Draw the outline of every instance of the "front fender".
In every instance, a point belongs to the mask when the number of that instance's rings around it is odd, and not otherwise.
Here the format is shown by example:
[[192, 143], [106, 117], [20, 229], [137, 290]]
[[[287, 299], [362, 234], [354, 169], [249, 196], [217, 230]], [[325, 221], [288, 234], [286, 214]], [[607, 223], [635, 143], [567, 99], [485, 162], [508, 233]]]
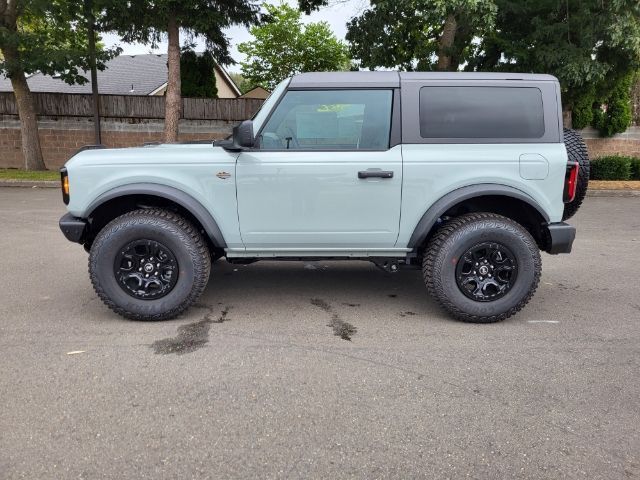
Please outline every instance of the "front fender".
[[192, 214], [200, 223], [209, 237], [216, 247], [222, 248], [226, 248], [227, 245], [223, 235], [216, 221], [206, 208], [197, 200], [183, 191], [176, 188], [165, 185], [150, 183], [136, 183], [120, 186], [112, 189], [102, 194], [90, 203], [86, 210], [85, 218], [88, 218], [99, 207], [105, 203], [116, 198], [132, 195], [149, 195], [163, 198], [179, 205]]

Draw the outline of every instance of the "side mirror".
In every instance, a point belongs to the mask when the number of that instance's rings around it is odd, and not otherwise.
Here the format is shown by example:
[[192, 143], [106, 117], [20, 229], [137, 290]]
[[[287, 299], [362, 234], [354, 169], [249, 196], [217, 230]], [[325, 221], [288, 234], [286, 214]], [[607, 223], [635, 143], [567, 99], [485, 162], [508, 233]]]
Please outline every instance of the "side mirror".
[[245, 120], [238, 125], [233, 128], [232, 141], [232, 148], [234, 149], [241, 150], [254, 147], [255, 143], [253, 129], [253, 124], [252, 120]]

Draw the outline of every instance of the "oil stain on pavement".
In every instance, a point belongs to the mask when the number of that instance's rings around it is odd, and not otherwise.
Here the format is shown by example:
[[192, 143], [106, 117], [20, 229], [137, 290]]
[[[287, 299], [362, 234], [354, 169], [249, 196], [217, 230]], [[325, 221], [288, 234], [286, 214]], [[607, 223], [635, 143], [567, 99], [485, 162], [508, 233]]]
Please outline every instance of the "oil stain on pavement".
[[209, 331], [212, 324], [217, 323], [222, 323], [228, 320], [227, 316], [230, 308], [226, 306], [217, 318], [214, 318], [213, 307], [201, 304], [198, 304], [193, 307], [207, 309], [208, 312], [202, 320], [179, 327], [175, 337], [159, 340], [150, 345], [156, 354], [175, 354], [180, 355], [193, 352], [205, 346], [209, 339]]
[[335, 336], [338, 336], [344, 340], [351, 341], [351, 337], [357, 332], [357, 328], [351, 324], [341, 319], [340, 317], [326, 301], [318, 298], [312, 298], [310, 301], [311, 304], [322, 309], [327, 313], [331, 315], [331, 321], [327, 326], [332, 327]]

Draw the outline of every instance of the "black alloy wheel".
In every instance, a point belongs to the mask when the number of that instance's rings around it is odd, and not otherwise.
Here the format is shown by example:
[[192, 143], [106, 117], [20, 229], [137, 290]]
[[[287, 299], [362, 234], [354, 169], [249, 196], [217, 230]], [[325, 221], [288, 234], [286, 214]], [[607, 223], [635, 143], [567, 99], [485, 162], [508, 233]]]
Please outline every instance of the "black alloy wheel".
[[115, 312], [129, 319], [153, 321], [174, 318], [183, 312], [200, 297], [207, 285], [211, 267], [211, 255], [205, 239], [195, 226], [185, 218], [172, 211], [152, 208], [132, 211], [115, 218], [100, 230], [91, 247], [89, 258], [89, 272], [94, 289], [102, 301]]
[[165, 296], [171, 291], [178, 281], [179, 270], [177, 261], [170, 249], [161, 243], [146, 239], [131, 241], [123, 247], [121, 251], [116, 257], [114, 264], [114, 272], [121, 288], [132, 297], [145, 300], [154, 300]]
[[423, 277], [429, 293], [440, 305], [454, 317], [465, 322], [486, 323], [501, 321], [519, 312], [531, 299], [539, 283], [541, 272], [541, 261], [539, 247], [529, 231], [513, 220], [491, 212], [478, 212], [465, 214], [446, 221], [434, 234], [425, 248], [423, 260]]
[[483, 302], [490, 302], [502, 297], [510, 290], [517, 277], [517, 261], [512, 252], [504, 245], [494, 242], [482, 242], [468, 249], [461, 257], [457, 264], [456, 271], [456, 282], [462, 293], [467, 297], [473, 300]]

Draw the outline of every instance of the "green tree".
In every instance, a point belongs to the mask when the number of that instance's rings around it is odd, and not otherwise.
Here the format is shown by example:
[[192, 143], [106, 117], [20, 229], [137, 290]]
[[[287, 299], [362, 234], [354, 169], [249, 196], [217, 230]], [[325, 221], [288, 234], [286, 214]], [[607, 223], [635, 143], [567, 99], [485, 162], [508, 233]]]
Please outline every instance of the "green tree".
[[241, 73], [233, 72], [229, 72], [229, 75], [241, 92], [243, 94], [244, 94], [256, 87], [251, 82], [244, 78], [244, 77]]
[[632, 122], [632, 111], [631, 92], [636, 75], [634, 73], [630, 73], [625, 76], [616, 80], [615, 84], [606, 97], [602, 97], [601, 103], [595, 104], [593, 112], [594, 112], [592, 124], [599, 129], [601, 136], [608, 137], [626, 131]]
[[103, 29], [117, 31], [126, 43], [136, 41], [155, 46], [166, 35], [168, 42], [168, 81], [165, 99], [165, 117], [164, 138], [166, 142], [177, 142], [179, 121], [181, 110], [180, 37], [181, 30], [190, 41], [200, 38], [204, 39], [207, 49], [218, 63], [223, 64], [234, 63], [229, 53], [229, 40], [222, 30], [236, 24], [242, 24], [248, 26], [257, 22], [258, 7], [254, 0], [129, 0], [125, 2], [110, 2], [105, 5], [106, 18]]
[[379, 67], [394, 68], [405, 70], [456, 70], [466, 61], [473, 51], [473, 40], [491, 30], [496, 14], [496, 7], [493, 0], [371, 0], [371, 6], [359, 16], [351, 20], [348, 25], [347, 39], [351, 45], [351, 53], [360, 63], [361, 67], [372, 69]]
[[216, 62], [210, 52], [205, 52], [199, 55], [190, 49], [185, 49], [181, 54], [181, 64], [180, 68], [181, 76], [181, 96], [185, 97], [200, 98], [217, 98], [217, 89], [215, 75]]
[[[0, 0], [0, 49], [2, 56], [0, 63], [0, 74], [5, 74], [11, 81], [16, 100], [21, 126], [22, 149], [25, 160], [25, 169], [41, 170], [45, 168], [38, 135], [37, 114], [33, 96], [26, 80], [27, 76], [38, 71], [50, 75], [58, 75], [68, 83], [87, 83], [82, 71], [90, 69], [85, 11], [82, 0]], [[118, 53], [118, 49], [102, 50], [98, 52], [97, 65], [99, 69], [104, 69], [104, 62]]]
[[299, 9], [309, 15], [313, 10], [316, 10], [323, 6], [329, 5], [329, 0], [299, 0]]
[[625, 88], [628, 83], [625, 79], [640, 67], [640, 3], [636, 0], [568, 0], [561, 2], [554, 0], [495, 0], [498, 7], [495, 29], [483, 36], [466, 68], [470, 70], [495, 70], [551, 73], [560, 79], [563, 90], [563, 100], [567, 110], [577, 107], [578, 124], [585, 124], [592, 115], [586, 111], [592, 106], [597, 105], [619, 88]]
[[326, 22], [312, 23], [305, 26], [301, 23], [301, 12], [283, 3], [278, 6], [263, 4], [267, 13], [265, 23], [252, 27], [250, 31], [255, 39], [239, 45], [237, 49], [248, 57], [241, 64], [243, 77], [254, 86], [261, 86], [270, 91], [282, 80], [297, 73], [312, 71], [331, 71], [348, 70], [350, 65], [347, 46], [335, 37]]

